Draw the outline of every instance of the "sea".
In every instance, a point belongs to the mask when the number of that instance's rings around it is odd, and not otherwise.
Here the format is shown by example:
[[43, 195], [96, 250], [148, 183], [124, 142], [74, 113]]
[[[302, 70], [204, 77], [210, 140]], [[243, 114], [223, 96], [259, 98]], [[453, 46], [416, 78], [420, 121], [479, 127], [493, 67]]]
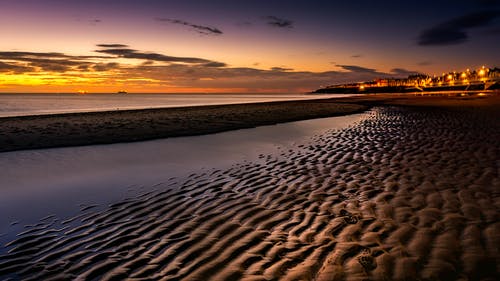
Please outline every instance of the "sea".
[[35, 115], [63, 113], [104, 111], [138, 109], [177, 107], [211, 105], [234, 104], [291, 100], [296, 100], [317, 99], [335, 97], [344, 97], [349, 96], [344, 94], [327, 94], [323, 95], [299, 94], [135, 94], [115, 94], [27, 94], [17, 93], [15, 94], [0, 94], [0, 117]]

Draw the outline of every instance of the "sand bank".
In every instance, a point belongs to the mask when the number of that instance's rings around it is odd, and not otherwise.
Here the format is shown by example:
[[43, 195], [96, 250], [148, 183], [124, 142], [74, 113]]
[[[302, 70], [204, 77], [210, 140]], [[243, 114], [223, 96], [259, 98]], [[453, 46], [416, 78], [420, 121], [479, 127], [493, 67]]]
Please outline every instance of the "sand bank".
[[350, 114], [364, 111], [368, 108], [362, 105], [344, 104], [335, 103], [329, 100], [308, 100], [306, 101], [295, 101], [226, 105], [173, 108], [97, 112], [11, 117], [0, 118], [0, 152], [27, 149], [112, 143], [138, 141], [170, 137], [198, 135], [293, 121]]
[[439, 95], [417, 96], [411, 94], [369, 95], [365, 96], [315, 100], [276, 102], [228, 105], [115, 111], [62, 114], [0, 118], [0, 152], [28, 149], [112, 143], [138, 141], [171, 137], [198, 135], [286, 122], [343, 115], [361, 112], [375, 106], [394, 105], [443, 106], [449, 107], [499, 105], [500, 101], [498, 93], [487, 96], [447, 96]]
[[262, 155], [260, 161], [242, 163], [227, 169], [191, 175], [186, 181], [159, 184], [155, 190], [107, 206], [101, 210], [83, 209], [79, 215], [66, 219], [48, 217], [29, 227], [8, 245], [9, 253], [0, 257], [0, 277], [22, 278], [26, 280], [67, 279], [138, 280], [495, 280], [500, 271], [499, 234], [500, 181], [498, 163], [500, 152], [500, 110], [485, 102], [457, 100], [453, 106], [439, 107], [426, 102], [426, 106], [391, 106], [375, 107], [373, 113], [356, 125], [342, 130], [316, 135], [308, 144], [274, 155]]

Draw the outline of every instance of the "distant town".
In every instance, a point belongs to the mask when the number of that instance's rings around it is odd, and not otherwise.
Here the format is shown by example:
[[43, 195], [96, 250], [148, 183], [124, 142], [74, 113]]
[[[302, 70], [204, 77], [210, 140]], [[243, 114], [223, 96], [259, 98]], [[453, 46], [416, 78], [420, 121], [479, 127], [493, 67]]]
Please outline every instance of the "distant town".
[[439, 76], [432, 76], [424, 74], [417, 74], [411, 75], [406, 78], [386, 78], [376, 79], [372, 81], [344, 84], [332, 85], [313, 91], [313, 93], [390, 93], [413, 92], [466, 91], [473, 91], [496, 90], [500, 89], [500, 68], [487, 68], [483, 66], [479, 69], [470, 69], [460, 72], [455, 71], [447, 73], [443, 73]]

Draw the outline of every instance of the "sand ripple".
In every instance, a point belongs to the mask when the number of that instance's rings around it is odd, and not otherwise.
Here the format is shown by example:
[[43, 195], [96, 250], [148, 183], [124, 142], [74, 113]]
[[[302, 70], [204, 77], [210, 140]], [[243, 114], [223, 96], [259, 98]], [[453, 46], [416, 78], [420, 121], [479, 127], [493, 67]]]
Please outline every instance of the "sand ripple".
[[154, 191], [116, 203], [105, 208], [83, 207], [77, 217], [52, 222], [53, 216], [45, 217], [38, 226], [29, 228], [7, 245], [8, 253], [0, 257], [0, 279], [47, 280], [51, 279], [104, 280], [274, 280], [493, 280], [498, 276], [500, 264], [499, 221], [500, 194], [498, 113], [484, 112], [472, 109], [434, 110], [422, 108], [391, 107], [374, 109], [362, 122], [346, 129], [315, 136], [310, 143], [276, 155], [261, 155], [261, 162], [244, 162], [228, 170], [194, 174], [185, 182], [171, 182], [158, 185]]

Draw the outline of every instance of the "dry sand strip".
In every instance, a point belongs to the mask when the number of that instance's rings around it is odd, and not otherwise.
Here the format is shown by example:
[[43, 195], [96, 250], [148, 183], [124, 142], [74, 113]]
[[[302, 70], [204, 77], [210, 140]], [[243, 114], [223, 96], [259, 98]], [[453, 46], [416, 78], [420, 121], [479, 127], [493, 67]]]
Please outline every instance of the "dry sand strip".
[[170, 137], [206, 134], [265, 125], [308, 119], [343, 115], [362, 112], [368, 108], [364, 105], [344, 104], [338, 104], [328, 100], [310, 100], [306, 101], [292, 101], [228, 105], [136, 110], [78, 113], [15, 117], [0, 118], [0, 152], [27, 149], [112, 143], [137, 141]]
[[21, 234], [7, 245], [9, 252], [0, 257], [0, 279], [47, 280], [156, 280], [498, 280], [500, 269], [500, 182], [498, 162], [500, 158], [500, 112], [474, 107], [433, 108], [432, 107], [375, 107], [360, 123], [343, 130], [317, 135], [306, 145], [274, 155], [263, 155], [261, 161], [243, 163], [226, 170], [219, 170], [193, 175], [185, 182], [173, 182], [157, 186], [157, 190], [116, 203], [101, 210], [88, 210], [73, 218], [58, 224], [47, 220]]

